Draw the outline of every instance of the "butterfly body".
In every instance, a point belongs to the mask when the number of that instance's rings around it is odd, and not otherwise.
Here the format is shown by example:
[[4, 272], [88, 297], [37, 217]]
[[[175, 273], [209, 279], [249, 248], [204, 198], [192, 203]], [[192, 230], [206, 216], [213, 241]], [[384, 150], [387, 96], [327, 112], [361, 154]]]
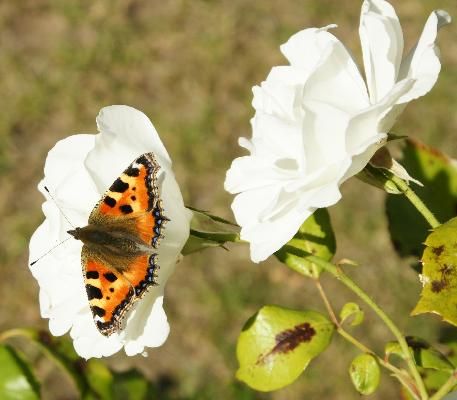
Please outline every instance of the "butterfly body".
[[[111, 259], [110, 265], [116, 265], [115, 258], [126, 259], [137, 256], [142, 253], [153, 254], [157, 251], [155, 248], [139, 239], [137, 235], [121, 228], [117, 229], [108, 225], [99, 225], [91, 224], [84, 227], [77, 228], [66, 232], [72, 235], [76, 239], [82, 241], [89, 251]], [[120, 265], [115, 268], [121, 271], [124, 269], [125, 265]]]
[[157, 184], [157, 174], [160, 168], [152, 153], [146, 153], [134, 160], [126, 170], [114, 182], [90, 214], [87, 225], [67, 232], [75, 238], [83, 242], [81, 257], [86, 290], [90, 306], [96, 326], [103, 335], [108, 336], [120, 330], [122, 321], [135, 302], [141, 299], [151, 286], [157, 285], [157, 250], [163, 227], [168, 218], [163, 215], [162, 202], [159, 196]]

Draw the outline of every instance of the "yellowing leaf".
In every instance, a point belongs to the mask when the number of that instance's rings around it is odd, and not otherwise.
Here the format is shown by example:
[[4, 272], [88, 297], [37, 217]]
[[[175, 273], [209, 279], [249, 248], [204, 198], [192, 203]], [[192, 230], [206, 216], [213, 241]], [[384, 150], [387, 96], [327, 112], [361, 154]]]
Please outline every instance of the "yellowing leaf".
[[422, 258], [423, 268], [421, 280], [423, 284], [420, 300], [412, 312], [412, 315], [427, 313], [435, 313], [440, 315], [446, 321], [457, 326], [457, 218], [454, 218], [437, 228], [428, 236], [425, 242], [426, 247]]

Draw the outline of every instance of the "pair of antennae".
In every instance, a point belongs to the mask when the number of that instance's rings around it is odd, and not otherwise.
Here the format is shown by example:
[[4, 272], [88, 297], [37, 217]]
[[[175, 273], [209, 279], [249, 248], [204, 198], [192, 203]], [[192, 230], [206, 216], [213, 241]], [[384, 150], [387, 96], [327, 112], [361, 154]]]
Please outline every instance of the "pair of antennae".
[[[44, 188], [48, 194], [51, 199], [57, 207], [62, 215], [69, 224], [70, 225], [75, 229], [76, 229], [67, 216], [66, 216], [61, 207], [56, 200], [47, 187], [48, 186], [44, 186]], [[31, 261], [30, 266], [32, 266], [35, 264], [44, 257], [53, 251], [58, 247], [73, 237], [70, 236], [57, 244], [43, 254], [38, 258], [32, 262]]]

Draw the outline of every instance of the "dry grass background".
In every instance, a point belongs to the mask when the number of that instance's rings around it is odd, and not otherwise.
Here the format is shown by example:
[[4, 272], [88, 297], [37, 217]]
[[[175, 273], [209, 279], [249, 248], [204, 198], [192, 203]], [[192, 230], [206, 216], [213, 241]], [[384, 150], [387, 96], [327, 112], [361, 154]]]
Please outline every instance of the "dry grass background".
[[[38, 288], [27, 268], [27, 248], [29, 237], [42, 220], [40, 195], [36, 190], [47, 152], [57, 140], [77, 132], [95, 132], [95, 117], [102, 106], [113, 104], [129, 104], [142, 110], [152, 119], [173, 159], [175, 171], [187, 204], [230, 218], [230, 196], [223, 191], [224, 174], [232, 159], [242, 153], [236, 143], [239, 135], [250, 136], [251, 86], [263, 80], [272, 66], [285, 63], [277, 47], [293, 33], [305, 27], [338, 23], [340, 27], [335, 31], [361, 62], [357, 30], [361, 2], [320, 0], [245, 1], [177, 0], [162, 1], [4, 0], [0, 2], [0, 186], [4, 192], [0, 199], [1, 234], [0, 239], [1, 297], [0, 330], [20, 326], [46, 327], [46, 321], [40, 319], [37, 298]], [[255, 266], [249, 262], [247, 249], [236, 246], [229, 252], [214, 250], [188, 257], [181, 263], [167, 286], [166, 307], [173, 331], [164, 347], [150, 351], [149, 358], [114, 356], [107, 362], [118, 371], [136, 366], [161, 387], [160, 399], [349, 399], [358, 398], [349, 381], [346, 368], [356, 351], [337, 337], [329, 348], [293, 386], [271, 394], [258, 394], [234, 381], [236, 337], [244, 321], [264, 303], [323, 309], [311, 285], [273, 260]], [[378, 300], [404, 330], [434, 341], [438, 337], [440, 324], [430, 316], [407, 318], [420, 289], [416, 274], [394, 254], [386, 229], [382, 193], [353, 179], [343, 187], [344, 199], [330, 210], [339, 243], [338, 257], [354, 258], [363, 266], [353, 270], [352, 276]], [[394, 131], [417, 137], [457, 157], [456, 133], [457, 123], [457, 28], [455, 24], [439, 33], [444, 67], [439, 81], [431, 94], [409, 106]], [[392, 0], [401, 19], [408, 49], [417, 38], [431, 9], [444, 8], [457, 18], [456, 0]], [[71, 399], [77, 394], [50, 365], [39, 363], [38, 372], [44, 383], [44, 398]], [[365, 323], [356, 334], [379, 351], [391, 336], [370, 312]], [[337, 283], [327, 277], [323, 280], [337, 307], [354, 297]], [[384, 375], [380, 390], [371, 399], [398, 399], [397, 384]]]

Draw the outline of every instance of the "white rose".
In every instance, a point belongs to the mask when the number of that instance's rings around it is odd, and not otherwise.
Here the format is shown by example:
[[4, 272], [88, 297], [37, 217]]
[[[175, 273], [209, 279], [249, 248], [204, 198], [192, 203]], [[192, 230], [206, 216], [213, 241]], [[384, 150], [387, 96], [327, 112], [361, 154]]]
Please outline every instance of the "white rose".
[[170, 158], [150, 120], [141, 112], [128, 106], [110, 106], [102, 109], [97, 118], [99, 135], [83, 134], [71, 136], [58, 142], [49, 153], [45, 163], [44, 176], [38, 187], [46, 198], [43, 209], [46, 219], [33, 235], [30, 242], [30, 261], [36, 260], [55, 244], [69, 238], [67, 231], [72, 228], [44, 189], [48, 187], [57, 203], [74, 226], [87, 226], [89, 214], [108, 188], [136, 157], [147, 152], [153, 152], [160, 167], [159, 192], [163, 202], [164, 214], [170, 219], [164, 230], [165, 237], [160, 243], [157, 256], [160, 267], [158, 274], [158, 286], [153, 286], [128, 315], [124, 329], [107, 337], [101, 334], [96, 328], [86, 294], [81, 264], [81, 242], [72, 238], [49, 253], [30, 268], [40, 287], [40, 308], [42, 317], [49, 319], [49, 328], [52, 334], [58, 336], [70, 331], [76, 352], [84, 358], [109, 356], [124, 348], [127, 355], [142, 353], [145, 347], [158, 347], [165, 341], [169, 333], [169, 326], [162, 306], [165, 283], [175, 267], [179, 254], [189, 235], [190, 212], [184, 207], [182, 196], [172, 171]]
[[251, 257], [254, 262], [262, 261], [279, 249], [294, 236], [300, 226], [316, 209], [331, 206], [341, 198], [339, 187], [343, 182], [362, 170], [377, 149], [384, 144], [386, 137], [396, 118], [408, 102], [427, 93], [436, 81], [441, 67], [435, 42], [438, 29], [451, 21], [449, 15], [441, 10], [431, 12], [417, 45], [403, 60], [403, 35], [397, 16], [392, 6], [384, 0], [366, 0], [362, 6], [360, 33], [367, 83], [363, 79], [353, 59], [342, 43], [327, 30], [336, 26], [306, 29], [293, 35], [280, 49], [291, 65], [273, 67], [265, 82], [253, 88], [255, 115], [252, 120], [252, 139], [240, 138], [238, 143], [249, 151], [250, 155], [235, 159], [227, 173], [225, 184], [226, 190], [236, 195], [232, 207], [236, 219], [242, 228], [240, 237], [250, 243]]

